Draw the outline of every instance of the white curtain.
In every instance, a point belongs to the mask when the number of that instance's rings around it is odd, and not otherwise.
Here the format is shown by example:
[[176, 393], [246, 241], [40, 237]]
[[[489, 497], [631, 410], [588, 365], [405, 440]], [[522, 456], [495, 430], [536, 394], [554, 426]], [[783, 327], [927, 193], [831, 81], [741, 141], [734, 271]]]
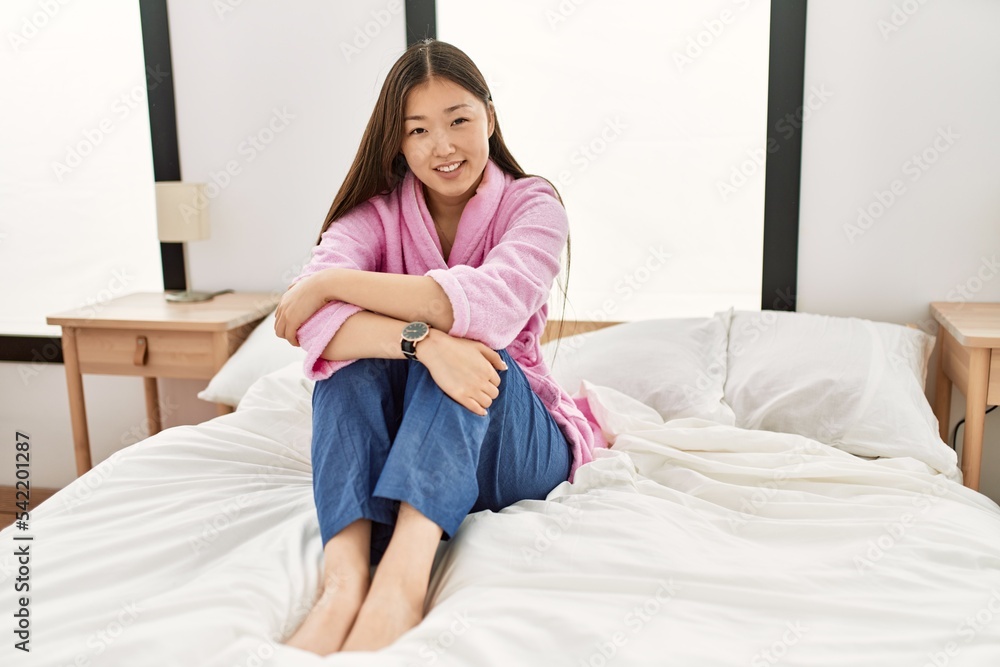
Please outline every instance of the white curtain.
[[[465, 50], [488, 78], [506, 142], [525, 171], [545, 176], [557, 186], [567, 206], [571, 225], [572, 259], [567, 319], [628, 320], [658, 317], [704, 316], [729, 307], [759, 309], [761, 282], [769, 24], [769, 2], [762, 0], [696, 0], [599, 2], [512, 0], [481, 2], [437, 0], [438, 38]], [[562, 302], [553, 295], [550, 318], [561, 313]]]
[[0, 335], [59, 335], [59, 327], [45, 324], [46, 314], [86, 306], [97, 312], [109, 299], [135, 291], [162, 291], [163, 284], [155, 215], [154, 183], [139, 7], [134, 0], [71, 3], [6, 0], [0, 6], [0, 23], [6, 44], [0, 51], [0, 89], [5, 97], [0, 107], [0, 310]]

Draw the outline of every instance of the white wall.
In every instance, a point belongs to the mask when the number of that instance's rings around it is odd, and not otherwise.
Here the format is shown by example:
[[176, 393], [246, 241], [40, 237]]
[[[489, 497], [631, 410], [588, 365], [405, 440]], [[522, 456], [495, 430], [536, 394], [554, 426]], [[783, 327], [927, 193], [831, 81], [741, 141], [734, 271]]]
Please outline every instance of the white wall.
[[[1000, 5], [989, 0], [926, 2], [900, 29], [883, 39], [876, 22], [891, 17], [894, 0], [812, 0], [808, 12], [806, 87], [825, 84], [834, 95], [808, 119], [804, 132], [798, 299], [800, 311], [923, 324], [928, 331], [928, 302], [958, 298], [951, 290], [974, 279], [983, 259], [1000, 251], [1000, 190], [993, 158], [1000, 148], [1000, 132], [992, 121], [1000, 107], [994, 73], [1000, 71], [1000, 46], [993, 34], [1000, 23]], [[191, 245], [192, 281], [195, 288], [273, 289], [303, 262], [350, 161], [382, 78], [404, 45], [402, 13], [394, 15], [366, 48], [348, 62], [339, 47], [389, 2], [311, 4], [302, 0], [280, 6], [244, 3], [222, 17], [192, 3], [170, 3], [182, 172], [186, 179], [206, 178], [232, 160], [242, 163], [242, 172], [213, 202], [213, 239]], [[62, 487], [75, 476], [63, 367], [40, 364], [38, 379], [24, 392], [20, 364], [0, 363], [0, 423], [8, 434], [16, 428], [34, 429], [33, 482], [39, 486]], [[140, 379], [85, 376], [95, 464], [143, 428], [144, 414]], [[205, 382], [161, 380], [166, 424], [195, 423], [214, 416], [214, 408], [192, 397]], [[850, 243], [843, 228], [896, 178], [903, 181], [907, 190], [865, 233]], [[961, 136], [917, 182], [911, 182], [903, 163], [932, 144], [938, 128], [950, 126]], [[245, 136], [265, 128], [274, 107], [286, 107], [297, 117], [251, 162], [238, 149]], [[1000, 500], [1000, 413], [988, 417], [983, 491]], [[986, 280], [972, 297], [976, 301], [1000, 301], [1000, 279]], [[952, 424], [964, 411], [964, 400], [955, 392]], [[344, 87], [369, 91], [367, 98], [344, 98]], [[0, 484], [12, 484], [11, 466], [0, 466]]]
[[[210, 182], [232, 162], [239, 170], [210, 202], [212, 239], [188, 244], [192, 289], [274, 290], [286, 286], [307, 259], [334, 196], [350, 164], [385, 74], [406, 46], [402, 0], [357, 0], [353, 2], [199, 3], [172, 1], [168, 4], [181, 170], [184, 180]], [[30, 432], [33, 445], [31, 484], [57, 489], [76, 476], [64, 369], [63, 365], [0, 363], [0, 428], [11, 439], [16, 429]], [[141, 378], [84, 375], [93, 461], [95, 465], [125, 444], [137, 441], [147, 429]], [[216, 416], [215, 407], [194, 397], [206, 381], [159, 380], [164, 426], [197, 423]], [[0, 485], [14, 485], [13, 461], [0, 462]], [[255, 149], [247, 137], [256, 137], [261, 149]]]
[[[663, 317], [702, 317], [727, 308], [758, 309], [762, 268], [764, 177], [752, 155], [766, 156], [767, 94], [770, 2], [738, 0], [624, 0], [575, 4], [570, 2], [437, 0], [438, 37], [465, 49], [489, 81], [504, 137], [525, 172], [546, 175], [558, 187], [571, 223], [572, 260], [565, 317], [583, 320], [626, 320]], [[562, 295], [555, 289], [549, 313], [562, 312]], [[517, 49], [511, 49], [511, 34], [517, 34]], [[607, 30], [625, 23], [627, 30]]]
[[[810, 0], [808, 10], [805, 87], [824, 86], [833, 94], [804, 126], [798, 285], [798, 311], [921, 325], [926, 332], [938, 333], [928, 309], [931, 301], [1000, 301], [1000, 276], [979, 269], [1000, 257], [1000, 186], [995, 157], [1000, 153], [1000, 78], [999, 3], [992, 0], [850, 0]], [[1000, 501], [1000, 412], [987, 416], [982, 491]], [[858, 224], [858, 207], [878, 209], [879, 197], [890, 203], [880, 217]], [[965, 413], [965, 399], [954, 390], [952, 426]], [[922, 170], [913, 159], [926, 151], [934, 162]], [[940, 133], [950, 131], [958, 138], [936, 140]], [[927, 396], [933, 397], [934, 379], [931, 371]], [[901, 194], [891, 194], [894, 180]], [[957, 286], [968, 290], [964, 298]]]
[[0, 4], [0, 34], [5, 35], [0, 53], [0, 90], [12, 91], [0, 108], [0, 244], [0, 285], [19, 287], [0, 291], [0, 332], [6, 335], [60, 336], [60, 327], [45, 323], [46, 315], [77, 308], [99, 309], [104, 301], [130, 292], [163, 290], [155, 209], [149, 116], [145, 99], [146, 84], [139, 3], [122, 0], [100, 3], [67, 3], [8, 0]]
[[[225, 183], [211, 204], [213, 223], [211, 240], [189, 244], [192, 286], [196, 289], [270, 290], [288, 285], [308, 258], [330, 206], [352, 160], [386, 72], [406, 47], [403, 0], [367, 0], [347, 3], [297, 0], [279, 3], [243, 3], [219, 17], [215, 8], [225, 3], [169, 2], [169, 13], [182, 176], [186, 180]], [[240, 172], [227, 181], [219, 177], [232, 162]]]

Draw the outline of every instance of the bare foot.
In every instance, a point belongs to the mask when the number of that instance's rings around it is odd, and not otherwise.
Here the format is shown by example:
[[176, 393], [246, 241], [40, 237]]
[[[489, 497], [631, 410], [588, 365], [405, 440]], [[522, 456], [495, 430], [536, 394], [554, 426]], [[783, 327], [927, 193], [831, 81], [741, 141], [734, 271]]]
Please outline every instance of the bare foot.
[[420, 623], [423, 617], [423, 604], [413, 602], [400, 593], [381, 595], [377, 593], [366, 598], [347, 639], [343, 644], [342, 651], [375, 651], [390, 645], [403, 634]]
[[346, 578], [341, 580], [332, 579], [327, 582], [321, 595], [303, 623], [284, 644], [312, 652], [324, 657], [340, 650], [361, 607], [368, 589], [368, 581]]

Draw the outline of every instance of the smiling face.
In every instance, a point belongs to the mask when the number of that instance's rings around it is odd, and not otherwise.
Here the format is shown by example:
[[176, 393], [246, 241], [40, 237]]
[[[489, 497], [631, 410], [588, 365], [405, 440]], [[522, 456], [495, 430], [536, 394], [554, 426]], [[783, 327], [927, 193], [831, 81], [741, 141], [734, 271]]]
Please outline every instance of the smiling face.
[[402, 152], [411, 171], [424, 184], [431, 208], [462, 205], [472, 197], [482, 178], [489, 155], [489, 140], [494, 128], [493, 115], [482, 102], [462, 86], [442, 77], [433, 77], [411, 89], [405, 101]]

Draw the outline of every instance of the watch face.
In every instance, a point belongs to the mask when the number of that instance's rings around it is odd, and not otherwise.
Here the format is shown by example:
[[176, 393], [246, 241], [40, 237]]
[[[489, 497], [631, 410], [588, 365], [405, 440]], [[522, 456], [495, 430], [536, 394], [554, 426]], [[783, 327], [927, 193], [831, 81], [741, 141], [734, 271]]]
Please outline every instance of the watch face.
[[426, 336], [429, 331], [428, 325], [422, 322], [414, 322], [407, 325], [404, 329], [402, 335], [403, 339], [411, 341], [417, 341]]

